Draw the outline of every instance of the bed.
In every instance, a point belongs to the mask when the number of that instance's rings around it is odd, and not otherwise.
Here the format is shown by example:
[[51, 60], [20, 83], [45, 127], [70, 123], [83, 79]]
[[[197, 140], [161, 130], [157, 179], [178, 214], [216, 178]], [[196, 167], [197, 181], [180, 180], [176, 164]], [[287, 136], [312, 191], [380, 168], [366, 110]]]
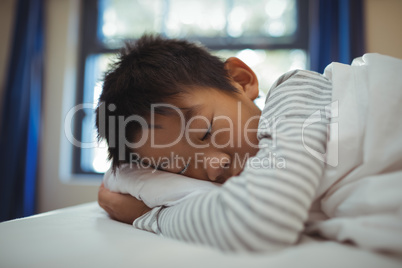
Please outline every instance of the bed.
[[307, 236], [303, 236], [300, 242], [295, 246], [281, 251], [262, 254], [245, 254], [223, 253], [207, 247], [189, 244], [158, 236], [144, 231], [138, 230], [128, 225], [113, 220], [94, 202], [40, 214], [25, 218], [0, 223], [0, 267], [173, 267], [276, 267], [380, 267], [384, 268], [402, 267], [402, 256], [390, 255], [359, 249], [354, 246]]

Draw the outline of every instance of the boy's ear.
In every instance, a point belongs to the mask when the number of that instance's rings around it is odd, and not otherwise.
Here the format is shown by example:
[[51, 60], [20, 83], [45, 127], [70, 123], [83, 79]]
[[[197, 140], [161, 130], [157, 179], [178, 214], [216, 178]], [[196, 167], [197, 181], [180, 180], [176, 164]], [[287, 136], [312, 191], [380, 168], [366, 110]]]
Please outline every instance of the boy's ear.
[[225, 61], [225, 66], [234, 82], [238, 83], [241, 86], [247, 97], [253, 100], [257, 98], [259, 93], [258, 84], [258, 80], [255, 74], [250, 67], [238, 58], [234, 57], [230, 57]]

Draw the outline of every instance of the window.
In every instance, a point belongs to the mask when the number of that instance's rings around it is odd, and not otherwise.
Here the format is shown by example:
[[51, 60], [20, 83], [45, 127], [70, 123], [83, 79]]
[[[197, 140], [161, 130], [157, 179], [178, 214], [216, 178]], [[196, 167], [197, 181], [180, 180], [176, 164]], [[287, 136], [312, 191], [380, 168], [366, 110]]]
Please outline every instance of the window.
[[[246, 62], [257, 74], [260, 84], [261, 97], [258, 104], [262, 104], [271, 85], [281, 74], [293, 69], [305, 69], [307, 64], [307, 47], [308, 43], [307, 28], [307, 0], [192, 0], [91, 0], [83, 2], [80, 65], [78, 84], [77, 104], [92, 103], [94, 108], [102, 88], [101, 78], [113, 56], [123, 44], [125, 40], [134, 40], [140, 37], [144, 32], [161, 34], [168, 37], [179, 38], [200, 42], [207, 47], [215, 54], [223, 58], [235, 56]], [[73, 173], [102, 173], [108, 169], [106, 143], [101, 143], [97, 148], [74, 148]], [[74, 117], [74, 134], [76, 139], [82, 142], [92, 142], [96, 140], [96, 132], [94, 128], [94, 109], [87, 108], [79, 111]]]

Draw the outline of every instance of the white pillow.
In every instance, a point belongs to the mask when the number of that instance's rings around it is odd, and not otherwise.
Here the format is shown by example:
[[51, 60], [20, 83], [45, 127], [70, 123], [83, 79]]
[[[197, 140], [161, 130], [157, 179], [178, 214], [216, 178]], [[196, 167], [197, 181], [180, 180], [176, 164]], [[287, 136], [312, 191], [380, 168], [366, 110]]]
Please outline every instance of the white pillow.
[[171, 206], [180, 202], [192, 196], [219, 188], [221, 184], [190, 178], [182, 175], [156, 170], [152, 168], [143, 168], [139, 169], [134, 166], [130, 168], [130, 164], [126, 164], [117, 169], [115, 175], [110, 168], [104, 175], [103, 181], [106, 188], [112, 191], [131, 195], [144, 202], [150, 208], [163, 205]]

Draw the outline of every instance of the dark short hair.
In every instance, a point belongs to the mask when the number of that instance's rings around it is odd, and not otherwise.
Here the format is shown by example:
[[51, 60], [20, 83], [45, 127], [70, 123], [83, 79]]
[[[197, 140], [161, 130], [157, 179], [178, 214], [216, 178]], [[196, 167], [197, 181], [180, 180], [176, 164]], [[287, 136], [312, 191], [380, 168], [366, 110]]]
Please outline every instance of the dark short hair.
[[128, 42], [121, 50], [116, 61], [110, 67], [104, 76], [103, 88], [96, 111], [96, 124], [99, 139], [107, 139], [109, 158], [112, 162], [113, 171], [123, 163], [129, 163], [131, 149], [126, 146], [120, 146], [119, 139], [124, 139], [133, 143], [134, 136], [140, 125], [135, 121], [126, 125], [123, 132], [119, 126], [117, 118], [127, 118], [133, 115], [144, 117], [149, 116], [152, 104], [165, 102], [179, 93], [187, 91], [195, 86], [199, 87], [212, 88], [229, 92], [239, 92], [230, 82], [230, 76], [223, 61], [217, 57], [212, 55], [202, 46], [183, 40], [167, 39], [157, 35], [144, 35], [135, 42]]

